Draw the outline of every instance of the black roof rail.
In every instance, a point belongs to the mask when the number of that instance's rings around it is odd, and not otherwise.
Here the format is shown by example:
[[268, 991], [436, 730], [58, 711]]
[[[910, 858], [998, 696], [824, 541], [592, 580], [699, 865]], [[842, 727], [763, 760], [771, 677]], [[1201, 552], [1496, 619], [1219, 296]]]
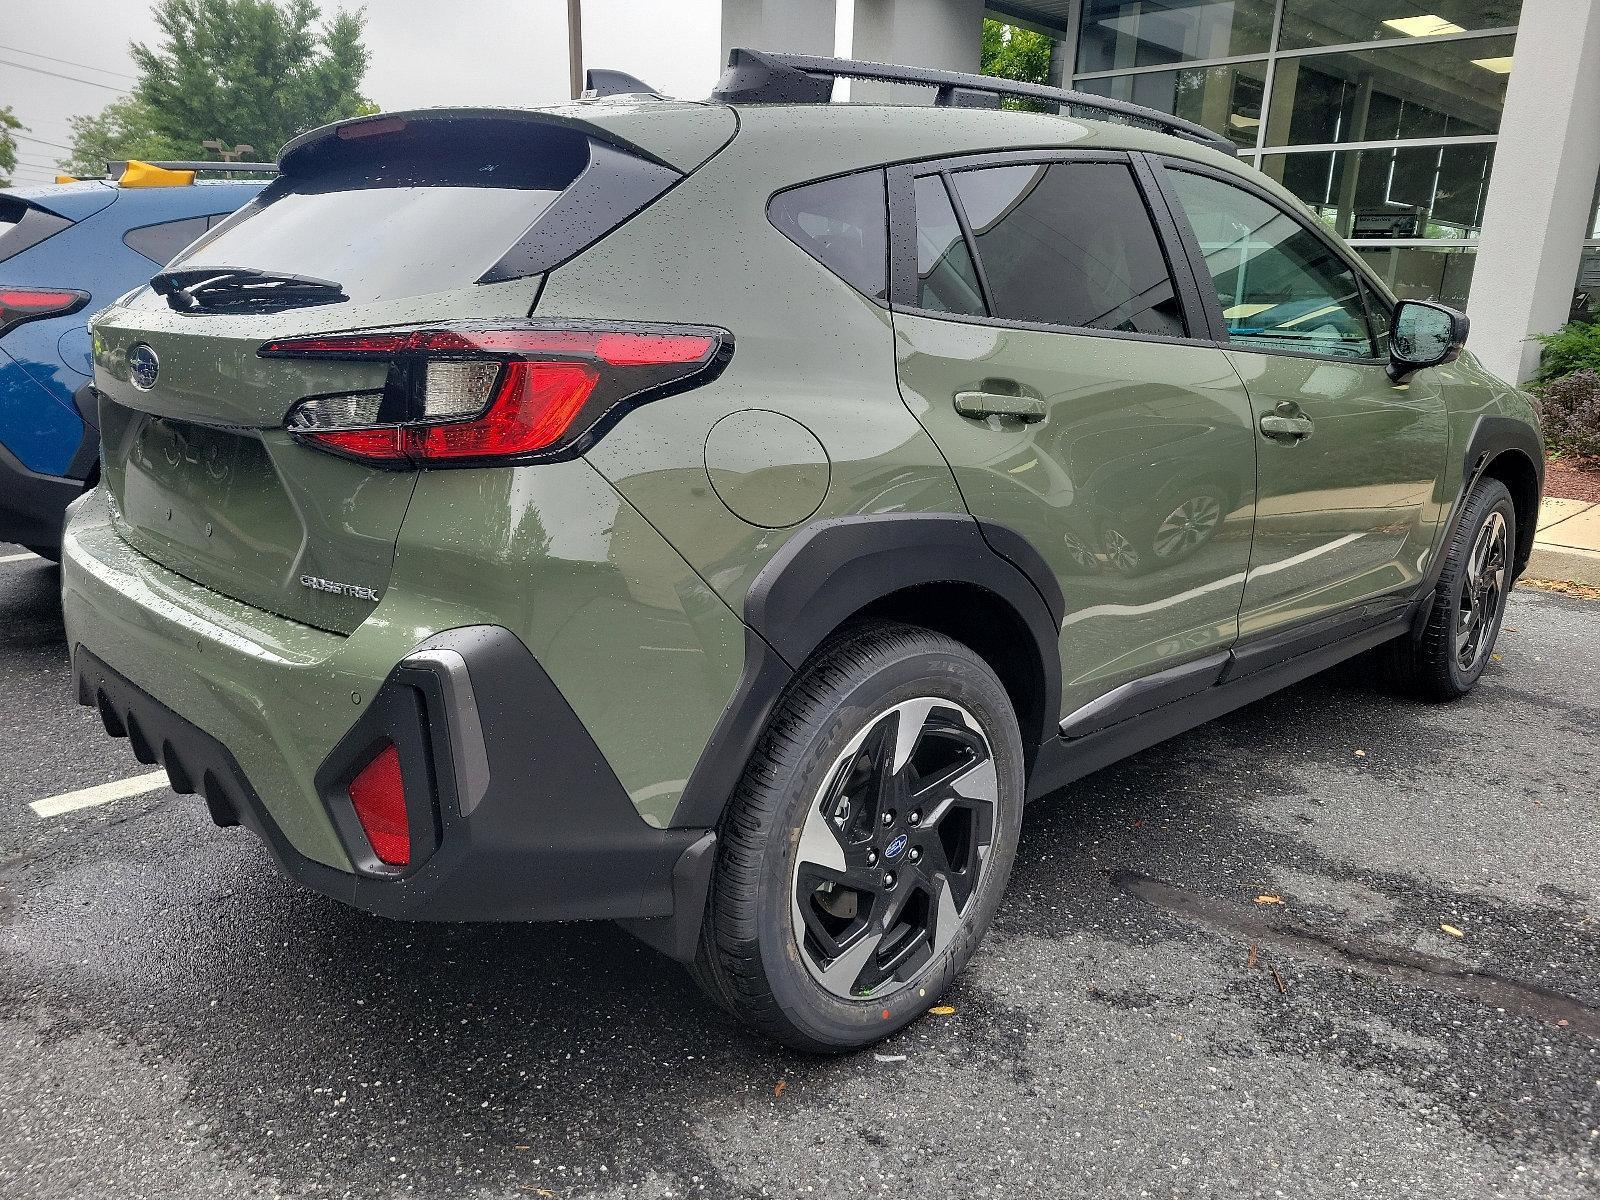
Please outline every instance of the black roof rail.
[[[138, 160], [158, 168], [177, 171], [267, 173], [278, 174], [277, 163], [249, 162], [220, 162], [212, 160], [161, 160]], [[120, 176], [127, 168], [129, 160], [107, 160], [106, 165], [108, 175], [114, 178]]]
[[1017, 97], [1050, 102], [1067, 111], [1078, 109], [1115, 117], [1193, 141], [1236, 157], [1236, 145], [1211, 129], [1148, 107], [1086, 93], [1033, 83], [960, 72], [809, 55], [774, 54], [737, 47], [730, 52], [728, 65], [710, 98], [725, 103], [794, 103], [825, 104], [830, 102], [835, 78], [849, 78], [936, 88], [936, 106], [998, 108], [1002, 97]]

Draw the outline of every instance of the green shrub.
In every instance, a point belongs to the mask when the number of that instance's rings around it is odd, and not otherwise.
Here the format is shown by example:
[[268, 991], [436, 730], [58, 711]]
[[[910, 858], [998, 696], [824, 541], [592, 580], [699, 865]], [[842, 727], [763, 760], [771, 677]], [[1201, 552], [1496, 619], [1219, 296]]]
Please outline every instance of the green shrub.
[[1578, 371], [1587, 370], [1600, 372], [1600, 323], [1572, 322], [1552, 333], [1534, 336], [1543, 347], [1539, 370], [1533, 382], [1541, 385]]
[[1544, 408], [1542, 424], [1548, 448], [1581, 457], [1600, 458], [1600, 371], [1584, 369], [1560, 377], [1542, 386], [1538, 392]]

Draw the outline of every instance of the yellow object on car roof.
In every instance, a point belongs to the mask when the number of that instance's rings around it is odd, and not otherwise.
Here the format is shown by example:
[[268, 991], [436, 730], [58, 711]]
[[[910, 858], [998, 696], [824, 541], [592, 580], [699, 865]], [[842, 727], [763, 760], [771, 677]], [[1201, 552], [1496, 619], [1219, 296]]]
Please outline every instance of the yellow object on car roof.
[[118, 181], [121, 187], [148, 187], [181, 186], [193, 184], [195, 177], [194, 170], [171, 170], [140, 161], [130, 159]]

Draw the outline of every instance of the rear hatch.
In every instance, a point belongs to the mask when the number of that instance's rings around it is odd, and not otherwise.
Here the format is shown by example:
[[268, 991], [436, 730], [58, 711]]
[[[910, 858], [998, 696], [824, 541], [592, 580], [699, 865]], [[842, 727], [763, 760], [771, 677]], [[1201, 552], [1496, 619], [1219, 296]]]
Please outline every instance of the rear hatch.
[[[281, 178], [168, 267], [155, 283], [93, 321], [97, 386], [102, 394], [103, 472], [124, 538], [148, 557], [224, 595], [320, 628], [348, 634], [366, 618], [388, 584], [399, 527], [415, 487], [415, 471], [379, 467], [315, 450], [295, 440], [285, 427], [290, 410], [309, 397], [367, 393], [385, 387], [384, 362], [262, 356], [267, 341], [352, 331], [529, 317], [545, 273], [625, 220], [681, 177], [681, 170], [587, 119], [556, 113], [439, 110], [362, 119], [307, 135], [284, 149]], [[727, 139], [717, 110], [704, 108], [703, 160]], [[675, 152], [696, 140], [673, 123]]]

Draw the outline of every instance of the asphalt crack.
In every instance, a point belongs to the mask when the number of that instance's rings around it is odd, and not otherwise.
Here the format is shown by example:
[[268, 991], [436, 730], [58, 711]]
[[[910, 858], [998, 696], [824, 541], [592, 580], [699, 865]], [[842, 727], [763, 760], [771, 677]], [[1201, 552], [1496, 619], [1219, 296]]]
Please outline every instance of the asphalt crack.
[[1275, 946], [1302, 957], [1454, 996], [1464, 997], [1600, 1038], [1600, 1009], [1560, 992], [1463, 965], [1453, 960], [1393, 946], [1365, 941], [1337, 932], [1319, 930], [1287, 918], [1265, 915], [1260, 911], [1215, 899], [1133, 871], [1114, 871], [1109, 881], [1115, 890], [1197, 924], [1259, 944]]

